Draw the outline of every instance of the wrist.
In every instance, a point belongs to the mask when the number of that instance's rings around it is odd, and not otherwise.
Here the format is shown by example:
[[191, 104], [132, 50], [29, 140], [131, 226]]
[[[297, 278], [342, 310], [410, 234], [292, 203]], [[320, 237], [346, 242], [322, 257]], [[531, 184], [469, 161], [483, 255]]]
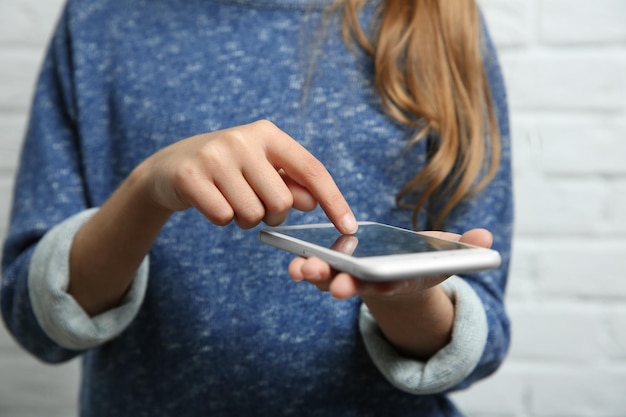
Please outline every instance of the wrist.
[[134, 169], [122, 184], [119, 191], [126, 192], [140, 207], [139, 211], [145, 214], [167, 219], [177, 210], [168, 207], [160, 202], [159, 195], [160, 194], [155, 180], [155, 175], [151, 167], [152, 163], [151, 158], [149, 158]]
[[72, 241], [69, 263], [69, 282], [67, 290], [90, 316], [94, 316], [118, 305], [130, 288], [137, 271], [161, 229], [173, 212], [155, 204], [149, 196], [148, 178], [143, 170], [136, 169], [129, 176], [99, 209], [77, 232]]
[[405, 355], [422, 360], [426, 360], [450, 342], [455, 313], [453, 302], [440, 286], [435, 286], [427, 289], [408, 292], [404, 292], [393, 295], [367, 295], [361, 297], [387, 340]]
[[359, 294], [363, 300], [370, 300], [376, 302], [389, 302], [394, 303], [406, 301], [410, 303], [415, 302], [422, 302], [435, 295], [443, 289], [438, 285], [445, 281], [446, 277], [433, 277], [427, 278], [414, 279], [374, 284], [363, 287]]

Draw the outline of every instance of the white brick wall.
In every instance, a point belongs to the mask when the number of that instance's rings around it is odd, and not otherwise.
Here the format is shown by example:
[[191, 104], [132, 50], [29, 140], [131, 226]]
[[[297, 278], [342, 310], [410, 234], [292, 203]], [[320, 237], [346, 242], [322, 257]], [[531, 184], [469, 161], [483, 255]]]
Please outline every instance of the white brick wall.
[[472, 417], [626, 417], [626, 171], [626, 34], [626, 0], [481, 0], [500, 53], [512, 107], [517, 221], [512, 272], [507, 302], [513, 325], [511, 354], [502, 369], [492, 377], [455, 396], [461, 407]]
[[[470, 417], [626, 417], [626, 162], [626, 34], [626, 0], [481, 0], [499, 50], [510, 95], [513, 128], [517, 222], [514, 255], [508, 303], [513, 322], [513, 342], [509, 359], [497, 374], [454, 397]], [[63, 0], [3, 0], [0, 4], [0, 236], [4, 233], [12, 179], [32, 88], [43, 49]], [[79, 370], [77, 362], [55, 367], [43, 365], [21, 352], [0, 328], [0, 416], [73, 416]]]

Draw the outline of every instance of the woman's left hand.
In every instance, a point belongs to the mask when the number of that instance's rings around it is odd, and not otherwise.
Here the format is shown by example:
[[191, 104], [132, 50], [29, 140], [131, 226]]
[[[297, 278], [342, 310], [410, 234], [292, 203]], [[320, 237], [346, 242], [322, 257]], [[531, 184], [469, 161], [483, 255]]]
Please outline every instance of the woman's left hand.
[[[359, 280], [347, 273], [334, 271], [327, 263], [318, 258], [297, 258], [292, 261], [289, 267], [289, 273], [295, 281], [306, 281], [315, 285], [320, 291], [328, 291], [335, 298], [344, 299], [359, 295], [369, 309], [380, 329], [390, 343], [400, 352], [406, 356], [425, 361], [450, 342], [455, 314], [453, 302], [438, 284], [447, 279], [447, 275], [422, 279], [404, 280], [385, 283], [372, 283]], [[461, 235], [442, 232], [427, 232], [428, 235], [445, 238], [488, 248], [492, 241], [491, 233], [483, 229], [474, 229]], [[354, 250], [354, 242], [347, 236], [338, 249], [345, 251]]]

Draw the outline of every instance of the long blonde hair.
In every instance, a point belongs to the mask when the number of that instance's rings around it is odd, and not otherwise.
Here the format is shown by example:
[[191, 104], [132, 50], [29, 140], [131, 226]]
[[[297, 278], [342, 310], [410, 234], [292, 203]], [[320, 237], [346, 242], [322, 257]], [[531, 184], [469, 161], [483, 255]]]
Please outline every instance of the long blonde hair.
[[[377, 26], [372, 40], [358, 22], [359, 15], [367, 0], [343, 0], [344, 11], [342, 28], [344, 39], [350, 43], [353, 39], [374, 58], [374, 83], [388, 113], [399, 122], [416, 128], [411, 144], [432, 135], [434, 141], [426, 166], [398, 192], [396, 199], [398, 206], [413, 208], [413, 224], [417, 226], [419, 214], [429, 204], [435, 202], [440, 209], [435, 214], [427, 212], [429, 227], [440, 227], [443, 220], [458, 203], [483, 189], [494, 176], [499, 165], [500, 149], [500, 137], [481, 54], [481, 33], [480, 16], [474, 0], [387, 0], [382, 2], [375, 19]], [[404, 201], [418, 193], [417, 202], [409, 204]]]

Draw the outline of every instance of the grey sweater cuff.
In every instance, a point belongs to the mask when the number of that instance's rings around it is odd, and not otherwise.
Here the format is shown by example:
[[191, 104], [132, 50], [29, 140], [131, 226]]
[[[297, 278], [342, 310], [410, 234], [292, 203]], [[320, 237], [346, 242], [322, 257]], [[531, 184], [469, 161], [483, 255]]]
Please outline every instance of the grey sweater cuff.
[[75, 350], [84, 350], [105, 343], [120, 334], [132, 321], [138, 312], [144, 298], [148, 276], [148, 256], [144, 259], [137, 273], [132, 286], [120, 305], [95, 317], [90, 317], [66, 291], [69, 283], [69, 258], [71, 245], [75, 235], [81, 227], [98, 209], [89, 209], [69, 218], [46, 233], [38, 245], [31, 259], [28, 280], [29, 295], [35, 316], [43, 331], [54, 341], [62, 347]]
[[414, 394], [432, 394], [442, 392], [456, 385], [465, 379], [478, 364], [486, 344], [488, 329], [486, 314], [480, 299], [473, 289], [461, 278], [453, 276], [441, 284], [444, 290], [455, 304], [455, 316], [451, 342], [426, 362], [422, 362], [401, 356], [383, 335], [366, 305], [362, 305], [360, 317], [360, 330], [370, 356], [377, 367], [390, 383], [399, 389]]

